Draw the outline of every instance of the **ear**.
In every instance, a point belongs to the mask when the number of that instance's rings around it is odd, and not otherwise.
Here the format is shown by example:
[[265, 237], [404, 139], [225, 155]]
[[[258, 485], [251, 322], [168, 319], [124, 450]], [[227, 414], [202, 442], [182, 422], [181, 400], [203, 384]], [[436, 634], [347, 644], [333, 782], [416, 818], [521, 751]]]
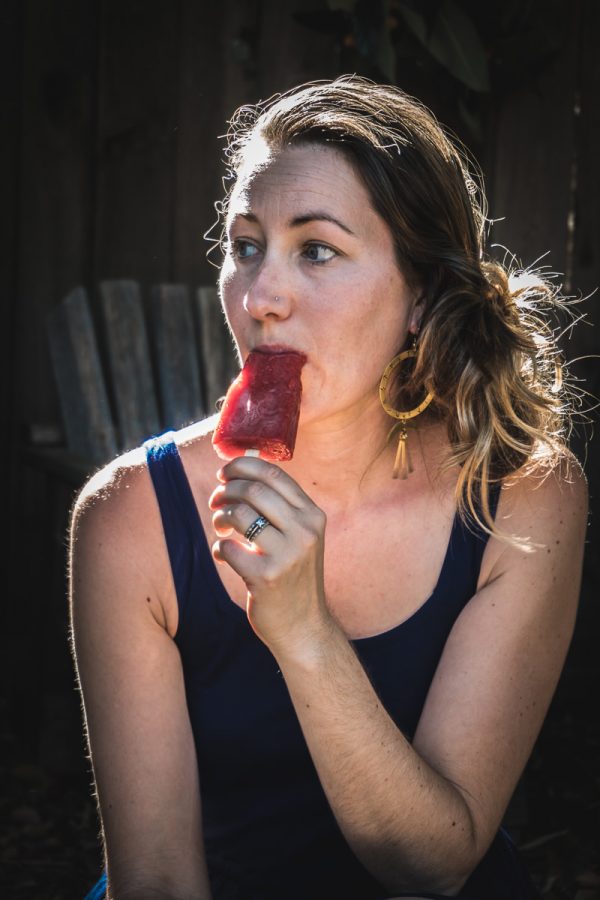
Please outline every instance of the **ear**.
[[425, 297], [420, 296], [413, 307], [410, 317], [409, 325], [408, 329], [411, 334], [417, 335], [419, 332], [424, 311], [425, 301]]

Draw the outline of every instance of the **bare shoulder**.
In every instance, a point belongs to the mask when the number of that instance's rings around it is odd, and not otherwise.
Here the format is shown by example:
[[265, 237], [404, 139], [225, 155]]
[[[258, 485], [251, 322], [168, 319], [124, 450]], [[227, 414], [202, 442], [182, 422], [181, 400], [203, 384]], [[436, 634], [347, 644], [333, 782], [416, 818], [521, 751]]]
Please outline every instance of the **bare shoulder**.
[[71, 535], [73, 543], [83, 539], [96, 539], [125, 540], [125, 544], [139, 544], [140, 535], [148, 533], [148, 514], [152, 514], [153, 502], [153, 492], [146, 460], [145, 447], [138, 447], [114, 459], [91, 476], [78, 494], [73, 507]]
[[[174, 594], [172, 578], [158, 503], [148, 466], [145, 446], [141, 446], [119, 456], [96, 472], [82, 488], [74, 504], [71, 523], [71, 547], [72, 561], [76, 556], [87, 571], [105, 565], [108, 559], [113, 567], [127, 564], [127, 572], [123, 571], [123, 578], [130, 578], [146, 585], [150, 594], [159, 600], [155, 611], [157, 619], [171, 631], [173, 626]], [[200, 473], [206, 468], [212, 471], [212, 480], [219, 464], [211, 444], [214, 421], [213, 417], [172, 433], [189, 472]]]
[[70, 593], [71, 613], [74, 623], [100, 615], [118, 621], [114, 613], [125, 614], [129, 608], [141, 604], [140, 598], [150, 597], [149, 610], [154, 620], [167, 628], [165, 594], [168, 589], [168, 560], [162, 548], [160, 518], [146, 461], [145, 448], [139, 447], [120, 456], [104, 466], [87, 481], [77, 496], [72, 511], [70, 533]]
[[[126, 519], [136, 518], [138, 527], [143, 527], [143, 517], [156, 503], [147, 462], [146, 447], [140, 446], [117, 457], [90, 477], [77, 496], [74, 507], [74, 515], [94, 520], [106, 520], [110, 525]], [[213, 416], [173, 432], [173, 438], [180, 452], [197, 468], [196, 460], [200, 463], [199, 470], [203, 469], [202, 460], [218, 461], [211, 443], [211, 438], [217, 416]]]
[[[573, 454], [567, 451], [552, 468], [519, 473], [508, 479], [503, 487], [496, 517], [496, 524], [501, 533], [517, 540], [517, 544], [491, 538], [489, 543], [494, 560], [487, 582], [474, 599], [473, 610], [482, 610], [493, 602], [511, 615], [513, 624], [525, 632], [529, 628], [548, 635], [561, 635], [561, 650], [554, 646], [553, 651], [559, 655], [565, 653], [574, 625], [579, 599], [588, 517], [588, 490], [586, 478], [581, 466]], [[554, 641], [549, 638], [545, 646], [551, 647]], [[543, 652], [543, 641], [536, 645]]]
[[564, 455], [553, 467], [517, 473], [506, 479], [501, 492], [496, 518], [496, 525], [500, 533], [521, 542], [521, 549], [500, 540], [490, 539], [489, 548], [493, 561], [490, 571], [492, 577], [524, 556], [534, 556], [539, 560], [543, 557], [564, 555], [565, 551], [579, 546], [583, 547], [588, 519], [589, 496], [587, 480], [581, 464], [570, 451], [565, 450]]
[[580, 463], [572, 452], [565, 449], [563, 455], [553, 466], [546, 468], [531, 468], [508, 478], [503, 487], [503, 494], [514, 512], [525, 505], [541, 513], [562, 506], [574, 507], [573, 512], [583, 504], [587, 509], [588, 488], [586, 476]]

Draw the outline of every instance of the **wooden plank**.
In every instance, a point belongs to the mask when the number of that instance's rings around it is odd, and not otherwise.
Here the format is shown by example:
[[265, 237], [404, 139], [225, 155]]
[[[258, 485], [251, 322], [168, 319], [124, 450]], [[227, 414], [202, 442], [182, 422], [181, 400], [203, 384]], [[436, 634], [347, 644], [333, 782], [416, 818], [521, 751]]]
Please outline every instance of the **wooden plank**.
[[46, 473], [62, 483], [75, 489], [80, 488], [88, 476], [98, 467], [91, 464], [89, 459], [81, 458], [66, 450], [60, 448], [43, 446], [37, 447], [29, 444], [22, 447], [21, 458], [24, 463], [38, 471]]
[[568, 239], [567, 226], [570, 203], [574, 140], [573, 127], [576, 81], [577, 30], [575, 16], [565, 15], [564, 43], [560, 51], [543, 67], [529, 84], [509, 94], [497, 112], [494, 170], [491, 186], [490, 217], [500, 220], [494, 223], [490, 243], [503, 245], [493, 252], [502, 259], [505, 246], [528, 266], [543, 256], [539, 264], [561, 273], [566, 273]]
[[23, 32], [22, 105], [19, 187], [18, 290], [16, 296], [16, 345], [18, 404], [21, 421], [27, 423], [59, 421], [59, 405], [53, 380], [45, 325], [46, 315], [59, 300], [77, 284], [89, 284], [91, 258], [92, 146], [96, 52], [96, 4], [69, 0], [59, 3], [26, 0], [22, 4]]
[[5, 543], [6, 560], [11, 562], [5, 568], [8, 583], [0, 623], [0, 677], [8, 707], [5, 711], [5, 722], [14, 726], [15, 713], [22, 716], [22, 725], [26, 725], [24, 712], [19, 710], [20, 672], [24, 666], [26, 683], [32, 683], [31, 667], [36, 668], [36, 662], [25, 639], [31, 620], [32, 599], [23, 585], [24, 579], [10, 574], [25, 571], [30, 564], [30, 556], [23, 571], [18, 566], [26, 554], [36, 550], [29, 539], [23, 541], [23, 535], [28, 533], [22, 526], [24, 497], [20, 489], [18, 450], [18, 419], [20, 415], [15, 375], [18, 371], [18, 339], [16, 327], [19, 303], [18, 282], [18, 254], [21, 155], [23, 16], [21, 0], [8, 0], [3, 6], [3, 21], [0, 30], [0, 78], [3, 89], [4, 102], [0, 106], [0, 132], [3, 136], [0, 146], [0, 194], [3, 198], [3, 214], [0, 218], [0, 280], [6, 297], [3, 310], [3, 326], [0, 330], [0, 347], [2, 388], [1, 411], [4, 431], [0, 463], [4, 475], [0, 499], [7, 521], [11, 523], [8, 529], [8, 547]]
[[[0, 216], [0, 279], [6, 298], [2, 313], [2, 327], [0, 331], [0, 412], [3, 424], [3, 439], [1, 443], [0, 462], [3, 472], [7, 473], [15, 469], [18, 444], [17, 412], [18, 408], [15, 393], [15, 372], [17, 368], [17, 345], [16, 322], [18, 304], [18, 245], [21, 97], [22, 55], [23, 38], [22, 29], [22, 4], [17, 0], [7, 0], [2, 7], [3, 16], [0, 31], [0, 82], [3, 87], [4, 102], [0, 106], [0, 132], [3, 136], [0, 146], [0, 194], [3, 198], [4, 215]], [[9, 521], [14, 522], [20, 501], [14, 478], [6, 477], [2, 479], [0, 501]], [[20, 528], [10, 528], [9, 533], [9, 558], [12, 558], [10, 544], [20, 532]]]
[[[570, 366], [571, 374], [578, 379], [577, 387], [590, 393], [582, 398], [582, 412], [600, 403], [600, 206], [600, 57], [598, 53], [598, 37], [600, 33], [600, 5], [592, 0], [584, 0], [580, 5], [580, 45], [578, 79], [577, 114], [575, 119], [576, 161], [573, 214], [572, 291], [586, 300], [572, 309], [580, 315], [587, 315], [586, 323], [577, 324], [566, 347], [568, 359], [584, 358]], [[597, 409], [587, 415], [595, 425], [583, 427], [579, 424], [570, 444], [580, 460], [584, 461], [589, 487], [591, 512], [586, 543], [582, 596], [571, 656], [586, 675], [588, 683], [598, 682], [597, 636], [600, 629], [600, 607], [597, 601], [597, 587], [600, 582], [600, 557], [596, 549], [600, 544], [600, 529], [598, 502], [600, 495], [600, 444], [594, 432], [598, 427], [599, 413]]]
[[[600, 57], [598, 53], [598, 39], [600, 35], [600, 4], [588, 1], [581, 4], [581, 26], [576, 127], [576, 170], [573, 213], [574, 219], [572, 289], [586, 297], [594, 292], [594, 296], [577, 308], [579, 312], [588, 314], [589, 319], [595, 326], [579, 325], [573, 335], [573, 345], [577, 355], [600, 353], [600, 337], [598, 331], [600, 324], [600, 173], [599, 169], [600, 151]], [[592, 360], [589, 375], [595, 379], [591, 389], [600, 394], [600, 366], [598, 360]]]
[[139, 284], [131, 280], [101, 281], [100, 292], [105, 325], [110, 367], [119, 432], [119, 444], [121, 450], [131, 449], [150, 436], [159, 432], [160, 426], [154, 383], [150, 361], [148, 340]]
[[[175, 281], [196, 285], [214, 282], [215, 269], [206, 256], [210, 243], [202, 238], [215, 222], [214, 202], [222, 195], [222, 141], [219, 137], [226, 129], [225, 118], [232, 110], [225, 110], [225, 72], [232, 63], [223, 50], [222, 31], [230, 26], [227, 11], [220, 7], [220, 14], [207, 14], [205, 5], [194, 0], [181, 0], [182, 13], [178, 55], [180, 68], [177, 127], [175, 200], [173, 212], [173, 271]], [[215, 91], [215, 75], [218, 71], [219, 90]], [[216, 252], [210, 256], [218, 263], [220, 254]]]
[[[221, 45], [222, 69], [220, 73], [220, 86], [219, 95], [220, 107], [224, 122], [230, 117], [236, 108], [243, 104], [256, 102], [259, 98], [260, 63], [258, 45], [264, 24], [264, 2], [250, 3], [245, 0], [223, 0], [221, 20]], [[226, 127], [219, 130], [219, 135], [226, 131]]]
[[162, 411], [162, 428], [175, 429], [204, 416], [204, 411], [193, 319], [188, 288], [184, 285], [159, 285], [151, 289], [152, 329], [156, 351]]
[[217, 402], [225, 393], [230, 383], [239, 371], [239, 363], [232, 338], [227, 327], [216, 288], [204, 286], [197, 289], [196, 297], [197, 326], [199, 331], [198, 342], [201, 349], [201, 359], [204, 377], [205, 404], [209, 416], [215, 412]]
[[297, 0], [284, 4], [277, 0], [263, 0], [258, 55], [259, 89], [261, 98], [267, 98], [277, 92], [281, 92], [308, 81], [321, 78], [331, 78], [338, 74], [335, 70], [336, 55], [331, 36], [305, 27], [296, 22], [293, 14], [298, 12], [318, 14], [314, 0]]
[[86, 292], [81, 286], [69, 293], [48, 317], [48, 332], [52, 362], [69, 450], [76, 455], [97, 464], [106, 463], [117, 451], [117, 445]]
[[103, 279], [134, 278], [140, 283], [144, 291], [152, 284], [173, 281], [171, 247], [172, 243], [174, 156], [177, 139], [177, 113], [179, 3], [166, 3], [161, 0], [105, 0], [101, 5], [99, 36], [96, 211], [94, 283]]

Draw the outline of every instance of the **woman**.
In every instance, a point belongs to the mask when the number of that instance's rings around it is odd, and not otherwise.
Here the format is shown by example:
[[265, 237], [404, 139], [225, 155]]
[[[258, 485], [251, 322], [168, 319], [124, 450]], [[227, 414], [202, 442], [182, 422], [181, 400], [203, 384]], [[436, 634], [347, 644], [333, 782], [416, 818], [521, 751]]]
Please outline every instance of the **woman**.
[[109, 884], [112, 898], [376, 898], [395, 896], [527, 899], [535, 894], [501, 822], [551, 700], [574, 627], [587, 515], [586, 479], [564, 444], [566, 410], [552, 334], [534, 310], [551, 299], [548, 288], [532, 277], [511, 288], [505, 270], [483, 258], [484, 209], [464, 161], [428, 111], [396, 89], [349, 76], [305, 86], [233, 117], [229, 138], [230, 189], [226, 198], [220, 293], [241, 361], [256, 347], [270, 353], [289, 347], [306, 354], [298, 435], [293, 460], [279, 465], [243, 456], [223, 465], [211, 442], [214, 418], [155, 440], [95, 475], [76, 502], [72, 527], [72, 609], [75, 650], [103, 828]]

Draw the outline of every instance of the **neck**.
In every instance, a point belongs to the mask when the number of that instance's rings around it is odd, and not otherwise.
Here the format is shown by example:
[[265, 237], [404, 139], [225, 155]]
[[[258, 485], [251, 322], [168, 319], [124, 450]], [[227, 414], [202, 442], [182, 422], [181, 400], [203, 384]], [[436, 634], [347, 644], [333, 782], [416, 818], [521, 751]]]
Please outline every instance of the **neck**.
[[432, 442], [427, 439], [432, 430], [425, 422], [420, 428], [410, 428], [408, 441], [414, 471], [407, 480], [393, 479], [392, 474], [398, 439], [395, 435], [388, 443], [387, 436], [395, 421], [384, 413], [378, 400], [359, 410], [346, 411], [332, 420], [309, 423], [299, 428], [293, 459], [284, 465], [286, 470], [303, 488], [311, 498], [329, 512], [347, 512], [354, 507], [379, 498], [406, 495], [421, 489], [423, 479], [429, 480], [426, 446]]

